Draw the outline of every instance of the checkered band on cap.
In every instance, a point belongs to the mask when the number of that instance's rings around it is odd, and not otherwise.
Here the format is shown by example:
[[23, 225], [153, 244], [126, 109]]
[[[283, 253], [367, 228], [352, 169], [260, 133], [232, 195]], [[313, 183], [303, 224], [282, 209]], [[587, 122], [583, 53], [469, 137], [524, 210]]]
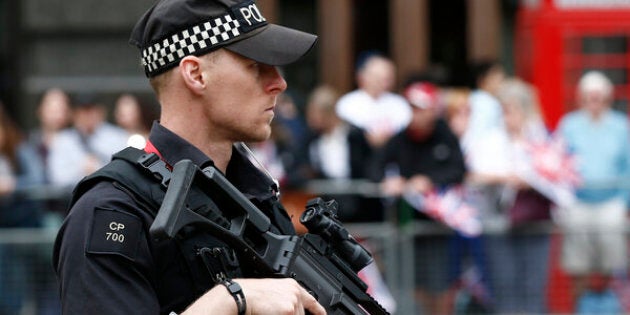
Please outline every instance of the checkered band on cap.
[[238, 37], [241, 33], [239, 21], [233, 18], [229, 13], [221, 17], [218, 17], [195, 26], [191, 27], [155, 43], [147, 47], [142, 50], [142, 63], [145, 68], [146, 73], [150, 76], [165, 67], [175, 62], [178, 62], [181, 58], [199, 51], [206, 51], [231, 39]]

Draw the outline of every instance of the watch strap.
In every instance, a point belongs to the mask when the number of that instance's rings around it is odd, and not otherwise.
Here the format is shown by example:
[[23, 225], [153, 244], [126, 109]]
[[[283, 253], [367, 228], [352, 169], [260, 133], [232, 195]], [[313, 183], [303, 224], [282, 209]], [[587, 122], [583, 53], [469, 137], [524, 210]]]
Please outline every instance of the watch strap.
[[221, 284], [225, 286], [228, 291], [232, 296], [235, 300], [237, 307], [238, 315], [246, 315], [246, 300], [243, 292], [241, 287], [238, 283], [228, 279], [221, 281]]

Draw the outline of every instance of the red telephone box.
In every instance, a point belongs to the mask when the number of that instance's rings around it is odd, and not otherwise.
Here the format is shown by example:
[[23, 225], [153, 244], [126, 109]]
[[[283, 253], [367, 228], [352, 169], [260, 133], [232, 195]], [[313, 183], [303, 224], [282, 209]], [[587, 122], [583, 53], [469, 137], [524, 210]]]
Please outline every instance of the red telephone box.
[[[627, 113], [630, 100], [630, 1], [618, 0], [521, 0], [516, 18], [514, 51], [516, 75], [532, 83], [538, 89], [543, 115], [548, 127], [554, 129], [563, 114], [575, 108], [576, 85], [581, 75], [587, 70], [599, 70], [605, 73], [615, 85], [615, 96], [614, 107]], [[574, 304], [570, 296], [569, 280], [559, 267], [560, 237], [553, 237], [550, 265], [551, 269], [548, 288], [549, 312], [554, 313], [572, 313]]]
[[515, 38], [515, 64], [516, 74], [535, 85], [539, 91], [542, 108], [546, 123], [553, 129], [563, 114], [575, 107], [575, 92], [576, 84], [582, 74], [588, 70], [601, 70], [615, 83], [615, 108], [628, 112], [627, 107], [630, 100], [630, 1], [608, 0], [522, 0], [516, 17]]

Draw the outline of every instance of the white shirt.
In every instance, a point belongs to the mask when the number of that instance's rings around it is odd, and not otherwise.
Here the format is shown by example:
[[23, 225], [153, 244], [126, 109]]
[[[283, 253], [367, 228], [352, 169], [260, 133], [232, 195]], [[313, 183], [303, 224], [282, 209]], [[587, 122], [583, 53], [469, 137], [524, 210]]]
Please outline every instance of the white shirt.
[[371, 96], [362, 90], [356, 90], [341, 97], [336, 106], [336, 110], [339, 117], [348, 122], [369, 132], [387, 131], [393, 134], [401, 130], [407, 126], [411, 119], [412, 112], [410, 106], [402, 96], [388, 92], [381, 95], [376, 99]]
[[472, 93], [471, 94], [469, 99], [470, 109], [469, 125], [463, 137], [463, 143], [476, 143], [486, 135], [489, 133], [497, 132], [496, 129], [500, 132], [504, 130], [503, 116], [501, 104], [499, 102], [494, 96], [487, 92], [482, 90], [477, 90]]
[[506, 176], [512, 173], [514, 161], [511, 159], [512, 149], [512, 145], [508, 136], [504, 130], [498, 128], [494, 128], [485, 132], [473, 141], [462, 144], [462, 148], [465, 153], [468, 170], [478, 173], [489, 174], [500, 176]]
[[127, 146], [127, 141], [129, 136], [127, 132], [120, 128], [107, 123], [102, 123], [92, 134], [88, 136], [84, 144], [79, 133], [76, 129], [69, 129], [62, 131], [56, 136], [51, 144], [48, 161], [48, 170], [51, 183], [58, 185], [73, 185], [77, 183], [86, 175], [83, 168], [85, 161], [90, 155], [94, 155], [99, 159], [99, 163], [103, 166], [111, 160], [111, 155], [123, 149]]
[[314, 143], [315, 153], [318, 156], [317, 159], [321, 164], [321, 171], [326, 177], [336, 179], [345, 179], [350, 178], [349, 146], [348, 141], [348, 126], [344, 125], [336, 128], [332, 133], [323, 135]]

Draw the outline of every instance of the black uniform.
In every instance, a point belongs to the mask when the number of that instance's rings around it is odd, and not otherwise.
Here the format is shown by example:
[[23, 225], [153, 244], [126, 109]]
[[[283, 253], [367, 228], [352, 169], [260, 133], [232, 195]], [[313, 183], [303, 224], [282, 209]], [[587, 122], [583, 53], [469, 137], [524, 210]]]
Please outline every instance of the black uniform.
[[[101, 181], [77, 199], [59, 233], [55, 244], [53, 262], [61, 284], [61, 294], [64, 314], [167, 314], [171, 311], [180, 312], [215, 284], [196, 253], [200, 246], [231, 250], [219, 240], [206, 234], [201, 234], [191, 237], [194, 241], [171, 240], [158, 243], [149, 236], [149, 228], [153, 222], [156, 209], [147, 209], [146, 205], [123, 187], [109, 181]], [[273, 232], [284, 234], [295, 234], [289, 217], [279, 204], [272, 188], [272, 182], [249, 162], [247, 158], [235, 150], [226, 172], [227, 178], [271, 219]], [[172, 165], [183, 159], [189, 159], [202, 168], [212, 165], [212, 160], [189, 143], [155, 122], [149, 139], [167, 164]], [[236, 265], [230, 276], [237, 277], [249, 274]]]

